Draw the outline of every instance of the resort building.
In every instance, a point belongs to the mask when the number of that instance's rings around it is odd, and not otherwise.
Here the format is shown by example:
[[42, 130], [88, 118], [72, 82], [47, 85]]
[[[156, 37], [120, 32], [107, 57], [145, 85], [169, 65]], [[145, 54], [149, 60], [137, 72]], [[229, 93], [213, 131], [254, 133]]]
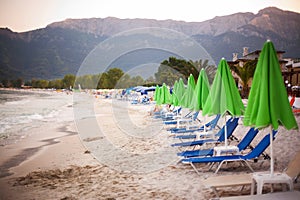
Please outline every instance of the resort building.
[[298, 86], [298, 87], [300, 91], [300, 61], [299, 57], [298, 59], [288, 58], [283, 59], [286, 61], [287, 61], [286, 66], [286, 70], [284, 71], [282, 71], [283, 76], [286, 83], [291, 84], [291, 87]]
[[[277, 51], [277, 55], [285, 84], [289, 93], [293, 92], [294, 93], [298, 93], [299, 97], [300, 95], [300, 59], [283, 58], [283, 53], [284, 55], [285, 51]], [[233, 57], [232, 61], [227, 61], [230, 66], [239, 66], [243, 67], [246, 62], [253, 60], [258, 60], [261, 50], [257, 50], [249, 53], [249, 49], [246, 47], [243, 48], [243, 53], [242, 57], [238, 58], [238, 53], [233, 53]], [[232, 72], [238, 86], [240, 88], [242, 87], [240, 83], [241, 83], [240, 78], [234, 73], [236, 72]], [[250, 80], [250, 84], [251, 86], [251, 82]]]

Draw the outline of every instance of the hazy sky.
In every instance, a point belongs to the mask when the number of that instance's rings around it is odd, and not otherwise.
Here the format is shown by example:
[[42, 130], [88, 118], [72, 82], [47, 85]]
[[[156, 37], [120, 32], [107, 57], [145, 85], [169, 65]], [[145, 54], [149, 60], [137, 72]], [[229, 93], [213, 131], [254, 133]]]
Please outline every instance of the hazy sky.
[[202, 21], [210, 19], [217, 16], [232, 14], [238, 12], [249, 12], [256, 13], [261, 9], [271, 6], [275, 6], [281, 9], [293, 11], [300, 13], [300, 0], [204, 0], [117, 0], [0, 0], [0, 27], [7, 27], [17, 32], [20, 32], [42, 28], [53, 22], [60, 21], [70, 18], [93, 18], [91, 17], [104, 18], [110, 16], [121, 18], [140, 18], [163, 19], [170, 19], [188, 21]]

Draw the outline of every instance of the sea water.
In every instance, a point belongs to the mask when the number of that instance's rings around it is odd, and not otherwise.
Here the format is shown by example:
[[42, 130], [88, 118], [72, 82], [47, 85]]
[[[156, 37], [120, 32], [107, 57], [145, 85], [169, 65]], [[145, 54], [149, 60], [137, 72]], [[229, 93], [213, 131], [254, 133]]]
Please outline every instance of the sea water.
[[26, 133], [30, 132], [29, 130], [33, 128], [43, 126], [41, 125], [50, 124], [64, 122], [73, 120], [72, 111], [72, 95], [64, 93], [63, 92], [59, 93], [55, 91], [37, 91], [15, 90], [0, 90], [0, 145], [4, 145], [16, 142], [22, 138], [26, 137]]

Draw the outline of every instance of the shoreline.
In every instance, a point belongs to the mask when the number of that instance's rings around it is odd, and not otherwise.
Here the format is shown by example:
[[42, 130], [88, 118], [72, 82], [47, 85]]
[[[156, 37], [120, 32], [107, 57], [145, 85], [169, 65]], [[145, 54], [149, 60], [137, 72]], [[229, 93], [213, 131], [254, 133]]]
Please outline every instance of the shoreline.
[[[12, 181], [19, 177], [25, 176], [35, 171], [45, 171], [58, 168], [65, 168], [73, 165], [84, 166], [90, 164], [93, 159], [91, 155], [85, 153], [86, 149], [81, 143], [77, 133], [74, 130], [74, 124], [73, 123], [68, 123], [60, 124], [54, 127], [48, 128], [47, 132], [41, 134], [41, 130], [45, 130], [45, 127], [34, 128], [34, 133], [14, 144], [0, 147], [1, 154], [5, 152], [6, 156], [2, 155], [0, 160], [2, 176], [0, 176], [0, 193], [3, 199], [26, 199], [26, 192], [21, 189], [20, 193], [15, 191], [16, 188], [12, 187]], [[95, 161], [93, 164], [97, 164]]]
[[[9, 93], [4, 92], [0, 94], [0, 109], [2, 109], [2, 115], [0, 119], [0, 146], [4, 146], [15, 143], [22, 140], [24, 138], [28, 137], [31, 133], [30, 129], [35, 128], [42, 126], [46, 124], [55, 123], [60, 123], [63, 121], [72, 121], [73, 119], [69, 112], [70, 112], [71, 96], [63, 93], [59, 93], [55, 91], [37, 89], [35, 90], [28, 90], [11, 88], [3, 90], [3, 88], [0, 88], [0, 91], [9, 91]], [[60, 116], [63, 117], [62, 121]]]
[[[41, 143], [41, 145], [37, 146], [36, 147], [34, 143], [33, 145], [34, 147], [25, 148], [25, 145], [24, 148], [16, 155], [15, 155], [10, 159], [4, 162], [0, 167], [1, 175], [0, 173], [0, 178], [3, 178], [7, 176], [13, 175], [15, 173], [9, 171], [14, 168], [17, 167], [26, 161], [30, 161], [31, 158], [35, 156], [45, 148], [50, 147], [55, 144], [60, 143], [62, 138], [74, 135], [77, 135], [77, 133], [68, 130], [68, 123], [57, 128], [54, 128], [60, 133], [68, 133], [65, 135], [56, 135], [53, 137], [48, 138], [44, 139], [38, 139], [37, 136], [33, 136], [35, 142], [36, 139], [36, 144]], [[29, 142], [24, 141], [24, 142], [28, 144]], [[5, 173], [4, 174], [1, 172], [5, 171]], [[28, 138], [32, 138], [30, 135]], [[19, 141], [22, 144], [23, 141]]]

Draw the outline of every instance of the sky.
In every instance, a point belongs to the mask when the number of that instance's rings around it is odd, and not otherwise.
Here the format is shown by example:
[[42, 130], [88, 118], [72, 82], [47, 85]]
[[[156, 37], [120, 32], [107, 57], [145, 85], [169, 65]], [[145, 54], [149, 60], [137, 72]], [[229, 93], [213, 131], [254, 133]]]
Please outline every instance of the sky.
[[260, 10], [266, 7], [274, 6], [281, 9], [300, 13], [300, 0], [205, 0], [207, 1], [199, 0], [0, 0], [0, 28], [8, 28], [16, 32], [23, 32], [45, 27], [52, 22], [62, 21], [69, 18], [103, 18], [107, 17], [130, 18], [142, 18], [163, 20], [167, 19], [180, 20], [190, 22], [199, 22], [211, 19], [217, 16], [222, 16], [240, 12], [251, 12], [255, 14]]

